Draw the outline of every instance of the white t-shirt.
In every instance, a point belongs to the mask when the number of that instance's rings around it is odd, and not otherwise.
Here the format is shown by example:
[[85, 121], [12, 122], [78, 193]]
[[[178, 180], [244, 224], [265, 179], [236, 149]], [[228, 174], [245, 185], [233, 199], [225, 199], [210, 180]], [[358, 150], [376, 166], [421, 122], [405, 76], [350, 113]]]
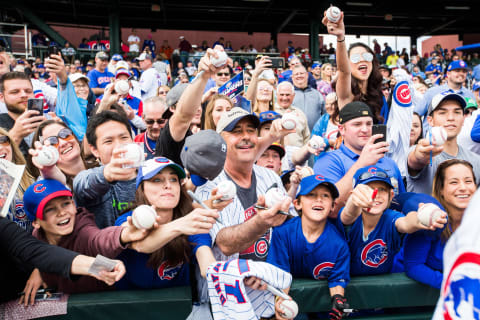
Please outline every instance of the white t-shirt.
[[129, 51], [132, 52], [139, 52], [139, 48], [138, 44], [130, 44], [130, 42], [140, 42], [140, 38], [138, 36], [134, 35], [130, 35], [127, 40], [130, 45], [129, 46]]
[[140, 78], [139, 84], [142, 92], [141, 97], [142, 100], [152, 97], [157, 95], [158, 87], [162, 85], [160, 75], [155, 68], [151, 67], [143, 72]]

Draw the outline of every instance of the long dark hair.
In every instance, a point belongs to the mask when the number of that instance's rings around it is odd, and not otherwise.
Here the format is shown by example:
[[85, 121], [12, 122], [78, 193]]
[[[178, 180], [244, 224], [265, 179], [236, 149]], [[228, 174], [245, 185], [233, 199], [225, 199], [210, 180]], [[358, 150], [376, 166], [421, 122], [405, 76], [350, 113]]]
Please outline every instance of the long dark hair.
[[[163, 261], [167, 260], [170, 266], [174, 266], [184, 262], [189, 262], [189, 259], [191, 251], [189, 242], [186, 235], [181, 235], [171, 241], [161, 248], [150, 254], [150, 255], [147, 265], [155, 269], [159, 267]], [[193, 210], [191, 198], [188, 195], [184, 186], [181, 186], [180, 191], [180, 197], [178, 205], [173, 210], [172, 220], [180, 218], [188, 214]], [[144, 181], [142, 181], [136, 191], [135, 198], [135, 203], [134, 207], [144, 204], [151, 205], [147, 198], [144, 191]]]
[[352, 76], [351, 79], [351, 90], [354, 97], [353, 101], [362, 101], [366, 103], [371, 109], [375, 116], [377, 122], [382, 123], [384, 122], [384, 118], [381, 115], [381, 111], [383, 104], [383, 95], [381, 89], [382, 82], [383, 78], [379, 70], [379, 63], [377, 58], [372, 49], [363, 43], [358, 42], [351, 45], [348, 50], [348, 55], [350, 58], [350, 53], [353, 48], [358, 47], [362, 47], [366, 50], [373, 55], [372, 67], [372, 71], [368, 79], [367, 89], [366, 94], [363, 94], [360, 88], [358, 79]]
[[467, 161], [459, 159], [450, 159], [442, 162], [438, 167], [433, 180], [432, 192], [432, 196], [436, 198], [442, 205], [446, 209], [448, 217], [448, 225], [444, 229], [441, 235], [442, 241], [446, 242], [452, 234], [451, 225], [451, 217], [448, 211], [448, 206], [444, 199], [442, 195], [442, 191], [445, 185], [445, 176], [446, 170], [450, 167], [454, 165], [460, 164], [470, 169], [475, 184], [476, 186], [476, 180], [472, 164]]

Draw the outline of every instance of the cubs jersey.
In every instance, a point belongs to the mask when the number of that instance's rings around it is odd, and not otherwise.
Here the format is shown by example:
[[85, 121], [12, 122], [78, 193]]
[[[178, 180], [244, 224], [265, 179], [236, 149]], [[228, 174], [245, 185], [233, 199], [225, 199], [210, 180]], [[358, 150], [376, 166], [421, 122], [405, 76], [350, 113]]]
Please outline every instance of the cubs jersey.
[[[154, 268], [148, 265], [149, 254], [140, 253], [130, 249], [126, 249], [117, 257], [124, 262], [127, 271], [125, 275], [115, 286], [119, 289], [143, 289], [164, 288], [178, 286], [190, 285], [190, 280], [189, 263], [185, 262], [173, 265], [167, 261], [163, 261], [158, 267]], [[211, 239], [208, 234], [189, 236], [189, 242], [196, 244], [191, 248], [194, 252], [200, 247], [204, 245], [210, 246]], [[131, 216], [132, 212], [128, 212], [121, 216], [116, 220], [115, 225], [120, 226], [123, 222], [127, 221], [127, 217]]]
[[[396, 220], [404, 216], [401, 212], [388, 209], [383, 212], [382, 216], [373, 230], [367, 235], [363, 236], [363, 221], [360, 215], [352, 225], [343, 227], [350, 250], [351, 258], [351, 263], [350, 267], [351, 275], [369, 275], [389, 273], [392, 267], [395, 255], [400, 249], [402, 245], [403, 234], [398, 231], [395, 225]], [[342, 225], [340, 218], [343, 212], [343, 208], [337, 219], [337, 224]]]
[[266, 290], [254, 290], [249, 287], [245, 287], [243, 280], [247, 277], [254, 276], [262, 280], [276, 288], [281, 290], [290, 287], [292, 279], [290, 274], [276, 267], [264, 262], [240, 259], [233, 259], [228, 261], [216, 262], [208, 267], [207, 271], [208, 291], [210, 299], [213, 316], [215, 320], [224, 319], [230, 319], [234, 320], [241, 319], [257, 319], [261, 317], [269, 317], [273, 315], [275, 311], [274, 300], [273, 294]]
[[95, 69], [92, 70], [88, 72], [87, 76], [90, 80], [89, 84], [90, 88], [106, 88], [106, 87], [110, 82], [111, 84], [111, 78], [112, 78], [116, 77], [111, 73], [106, 70], [103, 72], [101, 72]]
[[308, 278], [312, 278], [317, 280], [324, 279], [328, 281], [329, 287], [341, 286], [345, 288], [350, 279], [350, 254], [348, 246], [346, 242], [331, 223], [327, 221], [323, 232], [314, 243], [309, 243], [303, 234], [301, 218], [296, 217], [280, 226], [273, 229], [273, 237], [267, 260], [267, 262], [272, 264], [290, 273], [295, 277]]

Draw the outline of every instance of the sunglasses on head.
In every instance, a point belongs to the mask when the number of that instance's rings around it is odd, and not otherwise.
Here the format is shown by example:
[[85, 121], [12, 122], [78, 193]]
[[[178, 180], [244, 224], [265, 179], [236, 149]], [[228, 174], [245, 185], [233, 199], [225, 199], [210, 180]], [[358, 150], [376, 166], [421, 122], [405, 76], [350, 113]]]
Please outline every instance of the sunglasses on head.
[[149, 126], [154, 124], [155, 122], [160, 125], [164, 124], [167, 120], [168, 119], [164, 119], [162, 118], [160, 119], [146, 119], [145, 122]]
[[373, 172], [375, 173], [370, 172], [366, 171], [368, 172], [365, 172], [359, 176], [359, 181], [361, 181], [366, 180], [372, 177], [375, 177], [384, 178], [388, 179], [389, 177], [386, 173], [379, 171]]
[[51, 136], [44, 139], [43, 138], [43, 142], [48, 141], [49, 141], [50, 145], [57, 147], [58, 146], [60, 142], [59, 139], [66, 140], [68, 141], [74, 139], [73, 133], [70, 129], [66, 128], [64, 128], [60, 130], [57, 136]]
[[352, 54], [350, 57], [350, 61], [353, 63], [358, 63], [361, 61], [373, 62], [373, 56], [372, 54], [368, 52], [365, 52], [361, 54]]
[[217, 73], [217, 76], [230, 76], [230, 73]]
[[0, 145], [10, 145], [10, 139], [9, 137], [4, 135], [0, 135]]

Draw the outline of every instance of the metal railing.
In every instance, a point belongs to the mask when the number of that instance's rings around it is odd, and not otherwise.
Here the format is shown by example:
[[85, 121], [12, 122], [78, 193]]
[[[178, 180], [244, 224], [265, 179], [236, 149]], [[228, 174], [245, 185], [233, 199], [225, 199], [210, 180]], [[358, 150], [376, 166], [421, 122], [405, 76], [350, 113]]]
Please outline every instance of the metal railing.
[[[3, 26], [12, 27], [18, 27], [23, 28], [23, 34], [18, 34], [1, 32], [0, 37], [8, 51], [10, 51], [16, 56], [24, 56], [26, 59], [32, 56], [32, 37], [31, 32], [26, 24], [20, 24], [8, 23], [0, 22], [0, 27], [3, 31]], [[16, 41], [16, 39], [23, 39], [23, 41]]]

